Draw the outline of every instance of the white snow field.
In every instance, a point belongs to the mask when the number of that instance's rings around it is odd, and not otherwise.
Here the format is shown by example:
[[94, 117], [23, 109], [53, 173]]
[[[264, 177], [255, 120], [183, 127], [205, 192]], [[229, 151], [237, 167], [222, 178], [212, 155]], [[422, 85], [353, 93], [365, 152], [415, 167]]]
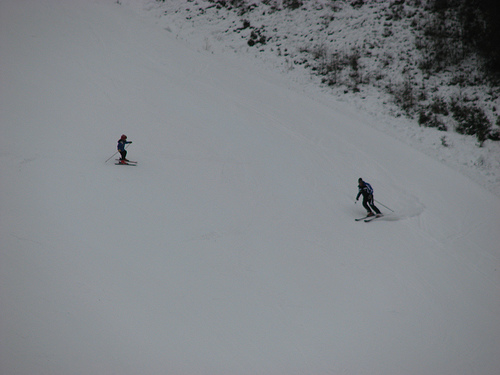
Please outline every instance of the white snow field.
[[[332, 100], [316, 101], [283, 84], [280, 77], [244, 61], [193, 50], [146, 17], [111, 0], [0, 0], [0, 375], [172, 374], [176, 375], [431, 374], [500, 374], [500, 198], [456, 171], [370, 126], [371, 118]], [[369, 223], [353, 221], [365, 213], [360, 203], [354, 204], [359, 176], [375, 187], [375, 199], [396, 212], [378, 206], [387, 216]], [[137, 166], [115, 166], [112, 155], [122, 132], [130, 137], [129, 158], [139, 162]]]

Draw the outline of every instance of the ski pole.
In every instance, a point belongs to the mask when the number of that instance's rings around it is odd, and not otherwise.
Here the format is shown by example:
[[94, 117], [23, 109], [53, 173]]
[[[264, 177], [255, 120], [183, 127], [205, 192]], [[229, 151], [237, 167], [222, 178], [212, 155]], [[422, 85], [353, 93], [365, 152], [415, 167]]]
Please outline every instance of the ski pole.
[[118, 153], [118, 151], [116, 152], [105, 161], [105, 163], [108, 161]]
[[394, 212], [393, 210], [380, 202], [376, 200], [374, 200], [375, 202], [381, 205], [392, 212]]

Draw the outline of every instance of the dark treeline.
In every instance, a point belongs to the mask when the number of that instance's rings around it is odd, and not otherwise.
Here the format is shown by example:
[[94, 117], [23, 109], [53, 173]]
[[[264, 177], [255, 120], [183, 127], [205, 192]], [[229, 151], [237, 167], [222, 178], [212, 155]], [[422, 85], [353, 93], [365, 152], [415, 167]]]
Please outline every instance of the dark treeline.
[[434, 13], [443, 17], [451, 17], [455, 16], [460, 26], [456, 37], [460, 39], [467, 51], [475, 52], [484, 58], [485, 63], [485, 67], [489, 72], [499, 76], [500, 72], [500, 0], [431, 0], [431, 9]]

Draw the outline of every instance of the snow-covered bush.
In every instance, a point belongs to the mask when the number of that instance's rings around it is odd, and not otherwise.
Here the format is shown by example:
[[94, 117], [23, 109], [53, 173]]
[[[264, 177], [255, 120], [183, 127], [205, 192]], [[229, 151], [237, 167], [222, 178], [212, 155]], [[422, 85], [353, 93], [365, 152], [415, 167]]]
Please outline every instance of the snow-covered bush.
[[438, 116], [430, 111], [421, 110], [419, 114], [419, 118], [418, 119], [419, 125], [427, 127], [435, 128], [438, 130], [442, 131], [446, 131], [447, 129], [446, 125], [440, 119]]
[[471, 135], [475, 135], [481, 145], [489, 138], [491, 130], [491, 123], [482, 109], [475, 106], [468, 106], [458, 102], [452, 102], [451, 110], [452, 110], [453, 117], [457, 122], [456, 131], [461, 134]]

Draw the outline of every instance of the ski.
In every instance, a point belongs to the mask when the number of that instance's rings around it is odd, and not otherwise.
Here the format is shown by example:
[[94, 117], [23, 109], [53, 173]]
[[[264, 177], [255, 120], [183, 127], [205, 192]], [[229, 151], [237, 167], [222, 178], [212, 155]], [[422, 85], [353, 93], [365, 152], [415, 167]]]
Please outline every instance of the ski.
[[368, 222], [367, 223], [372, 221], [378, 218], [380, 218], [384, 216], [382, 215], [374, 215], [376, 216], [372, 216], [364, 220], [364, 222]]
[[368, 216], [364, 216], [364, 217], [353, 219], [356, 221], [360, 221], [364, 220], [368, 218]]
[[137, 166], [137, 164], [135, 163], [128, 163], [130, 162], [122, 163], [118, 162], [114, 164], [117, 165], [124, 165], [133, 166]]
[[[137, 164], [136, 163], [138, 162], [136, 161], [127, 161], [127, 163]], [[114, 159], [119, 162], [121, 160], [119, 159]]]

